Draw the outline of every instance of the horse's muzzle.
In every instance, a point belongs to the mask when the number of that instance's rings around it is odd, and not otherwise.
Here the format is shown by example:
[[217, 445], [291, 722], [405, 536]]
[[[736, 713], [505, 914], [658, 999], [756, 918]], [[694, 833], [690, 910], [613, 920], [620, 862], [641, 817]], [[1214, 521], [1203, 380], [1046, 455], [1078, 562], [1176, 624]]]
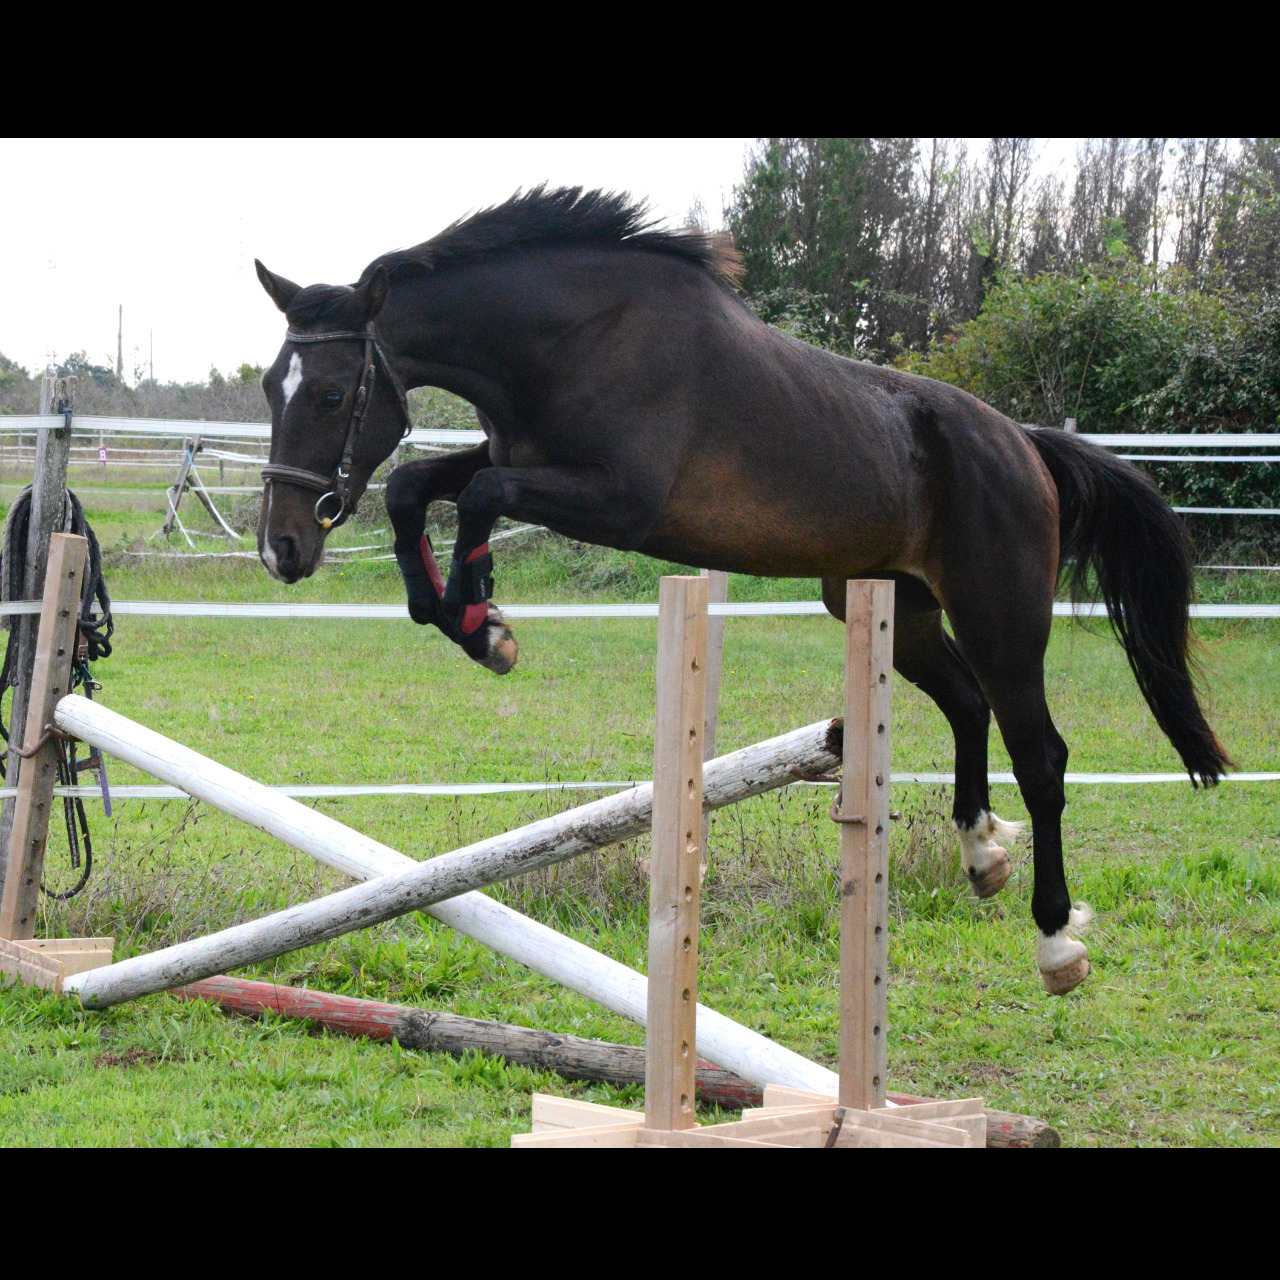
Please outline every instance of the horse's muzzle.
[[260, 557], [269, 574], [275, 579], [290, 584], [295, 583], [313, 572], [316, 565], [304, 565], [297, 539], [288, 534], [278, 534], [266, 539], [260, 549]]

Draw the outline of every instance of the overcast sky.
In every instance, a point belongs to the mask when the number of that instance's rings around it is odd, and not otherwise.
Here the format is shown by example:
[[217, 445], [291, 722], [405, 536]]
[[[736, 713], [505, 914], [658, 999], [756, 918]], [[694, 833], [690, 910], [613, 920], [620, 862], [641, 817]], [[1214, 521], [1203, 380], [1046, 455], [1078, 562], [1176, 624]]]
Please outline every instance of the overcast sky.
[[[649, 200], [655, 213], [678, 224], [699, 199], [715, 225], [743, 170], [750, 139], [656, 140], [483, 140], [362, 141], [344, 140], [51, 141], [23, 140], [6, 144], [8, 187], [0, 204], [0, 351], [36, 374], [49, 358], [84, 349], [92, 362], [115, 365], [118, 304], [124, 306], [124, 370], [130, 382], [136, 363], [145, 367], [153, 334], [155, 375], [160, 382], [204, 380], [212, 364], [225, 371], [245, 361], [268, 365], [283, 339], [283, 321], [256, 281], [253, 259], [302, 284], [351, 282], [380, 253], [425, 241], [456, 218], [540, 182], [628, 191]], [[1042, 143], [1042, 162], [1063, 163], [1075, 150], [1070, 139]]]
[[225, 371], [245, 361], [268, 364], [283, 339], [283, 319], [262, 291], [253, 270], [253, 258], [299, 283], [351, 283], [374, 256], [427, 239], [459, 216], [542, 181], [626, 191], [649, 198], [655, 213], [679, 223], [697, 198], [715, 221], [741, 175], [750, 140], [344, 141], [21, 141], [5, 145], [9, 190], [0, 204], [0, 351], [36, 373], [53, 350], [59, 358], [83, 348], [93, 362], [115, 365], [118, 304], [124, 304], [124, 373], [131, 382], [135, 359], [145, 363], [152, 330], [157, 380], [204, 380], [212, 363]]

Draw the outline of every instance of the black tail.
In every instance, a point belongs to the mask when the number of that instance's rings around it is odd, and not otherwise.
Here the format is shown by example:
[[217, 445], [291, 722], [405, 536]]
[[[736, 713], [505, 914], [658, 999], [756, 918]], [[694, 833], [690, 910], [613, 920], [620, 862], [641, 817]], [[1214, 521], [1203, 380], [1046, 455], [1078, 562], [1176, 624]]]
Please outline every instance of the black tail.
[[1061, 561], [1070, 559], [1073, 596], [1088, 593], [1090, 569], [1139, 686], [1158, 723], [1183, 760], [1194, 783], [1214, 784], [1233, 763], [1205, 720], [1198, 701], [1188, 652], [1190, 639], [1188, 608], [1194, 592], [1194, 560], [1191, 545], [1178, 518], [1154, 484], [1138, 469], [1074, 435], [1054, 429], [1030, 429], [1028, 434], [1053, 478], [1059, 494]]

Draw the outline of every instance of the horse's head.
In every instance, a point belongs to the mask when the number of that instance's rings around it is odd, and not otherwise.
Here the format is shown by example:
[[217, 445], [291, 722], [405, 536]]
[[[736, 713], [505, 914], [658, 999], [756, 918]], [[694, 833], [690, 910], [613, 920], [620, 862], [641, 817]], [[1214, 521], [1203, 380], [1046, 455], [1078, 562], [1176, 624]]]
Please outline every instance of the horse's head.
[[258, 531], [259, 556], [272, 576], [290, 584], [310, 575], [322, 563], [326, 533], [349, 518], [377, 466], [390, 455], [410, 424], [403, 392], [378, 343], [374, 320], [387, 298], [387, 271], [381, 265], [358, 287], [316, 285], [304, 288], [272, 273], [257, 261], [258, 279], [289, 322], [285, 342], [262, 382], [273, 415], [269, 465], [263, 468], [264, 492]]

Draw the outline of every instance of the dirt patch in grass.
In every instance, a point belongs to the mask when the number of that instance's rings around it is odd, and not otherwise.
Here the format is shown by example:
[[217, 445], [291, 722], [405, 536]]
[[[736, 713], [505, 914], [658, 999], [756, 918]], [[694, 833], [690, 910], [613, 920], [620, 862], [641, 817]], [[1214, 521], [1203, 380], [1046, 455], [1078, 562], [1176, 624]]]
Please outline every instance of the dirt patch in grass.
[[128, 1068], [154, 1064], [158, 1059], [158, 1055], [150, 1051], [135, 1047], [119, 1053], [107, 1051], [94, 1056], [93, 1065], [95, 1069], [118, 1067]]
[[961, 1066], [958, 1071], [968, 1080], [976, 1084], [998, 1084], [1017, 1076], [1016, 1070], [993, 1063], [969, 1063]]

